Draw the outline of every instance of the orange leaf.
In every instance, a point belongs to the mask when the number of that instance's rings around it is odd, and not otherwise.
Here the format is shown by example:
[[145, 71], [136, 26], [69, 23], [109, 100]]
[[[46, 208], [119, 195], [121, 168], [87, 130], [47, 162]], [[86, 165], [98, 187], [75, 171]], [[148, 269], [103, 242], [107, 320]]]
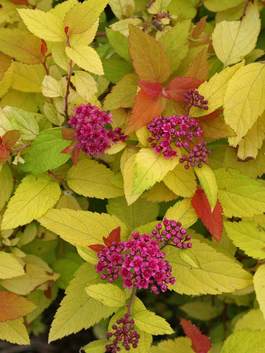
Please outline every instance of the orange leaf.
[[16, 143], [20, 137], [21, 136], [19, 131], [15, 130], [11, 130], [7, 132], [2, 137], [3, 144], [5, 145], [8, 150], [11, 150], [12, 148]]
[[169, 77], [171, 72], [170, 65], [169, 61], [164, 50], [158, 41], [153, 37], [147, 34], [138, 28], [134, 26], [130, 26], [129, 31], [129, 50], [135, 70], [139, 77], [143, 80], [153, 82], [165, 82]]
[[198, 79], [204, 81], [208, 79], [209, 66], [208, 61], [208, 48], [203, 48], [195, 57], [193, 61], [189, 67], [186, 73], [186, 76], [191, 77], [197, 78]]
[[62, 135], [64, 139], [69, 140], [73, 140], [75, 136], [75, 130], [71, 128], [62, 128]]
[[146, 125], [155, 117], [161, 115], [165, 105], [165, 100], [161, 97], [152, 97], [146, 94], [141, 90], [140, 90], [136, 97], [136, 100], [133, 109], [132, 114], [129, 120], [128, 127], [126, 133], [128, 134], [137, 130], [142, 127]]
[[199, 328], [190, 321], [188, 320], [182, 319], [180, 322], [183, 329], [186, 335], [186, 336], [190, 338], [192, 342], [192, 347], [195, 353], [208, 353], [210, 350], [212, 345], [210, 340], [207, 336], [202, 334]]
[[0, 322], [3, 321], [14, 320], [22, 317], [33, 311], [35, 309], [35, 305], [31, 302], [25, 298], [21, 296], [19, 296], [13, 293], [5, 291], [0, 291], [0, 301], [1, 305], [0, 316]]
[[41, 43], [40, 50], [43, 57], [45, 57], [46, 54], [48, 49], [47, 46], [46, 42], [42, 39], [41, 38]]
[[168, 86], [164, 91], [164, 96], [169, 99], [172, 99], [176, 101], [180, 102], [184, 100], [184, 96], [185, 94], [188, 90], [198, 88], [198, 87], [202, 82], [203, 81], [192, 77], [177, 77], [171, 81]]

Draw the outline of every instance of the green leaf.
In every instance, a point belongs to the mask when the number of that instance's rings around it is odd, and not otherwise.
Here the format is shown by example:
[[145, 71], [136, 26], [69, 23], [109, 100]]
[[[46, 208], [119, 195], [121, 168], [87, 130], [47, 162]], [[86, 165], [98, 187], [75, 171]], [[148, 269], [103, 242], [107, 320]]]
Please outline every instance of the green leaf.
[[136, 327], [143, 331], [153, 335], [171, 334], [174, 333], [174, 332], [170, 326], [165, 319], [148, 310], [144, 310], [140, 311], [137, 311], [133, 316], [135, 323]]
[[86, 72], [82, 71], [76, 71], [75, 70], [74, 75], [71, 79], [71, 80], [75, 87], [78, 94], [87, 101], [89, 102], [96, 94], [98, 90], [96, 81], [95, 80], [91, 75]]
[[223, 1], [215, 0], [204, 0], [204, 3], [205, 7], [212, 11], [216, 12], [223, 11], [236, 7], [241, 4], [244, 3], [244, 0], [221, 0]]
[[30, 175], [23, 179], [17, 188], [14, 195], [10, 200], [8, 204], [7, 209], [4, 213], [1, 226], [3, 230], [15, 228], [21, 225], [29, 224], [33, 220], [42, 216], [51, 208], [55, 205], [59, 198], [61, 193], [59, 185], [50, 178], [44, 175], [37, 177]]
[[30, 339], [25, 325], [23, 321], [23, 319], [16, 319], [18, 320], [13, 320], [4, 322], [0, 322], [0, 339], [6, 341], [16, 344], [23, 345], [29, 345], [30, 343]]
[[12, 173], [10, 168], [7, 163], [0, 168], [0, 191], [1, 189], [0, 198], [0, 212], [10, 197], [12, 193], [14, 185], [14, 182]]
[[[191, 25], [190, 20], [186, 20], [176, 24], [176, 25], [163, 33], [159, 40], [160, 43], [164, 49], [170, 61], [171, 69], [172, 72], [176, 71], [180, 64], [183, 59], [184, 59], [188, 52], [188, 38]], [[175, 39], [178, 38], [178, 40]]]
[[91, 244], [103, 243], [103, 237], [108, 235], [111, 231], [119, 226], [122, 226], [122, 234], [124, 235], [126, 231], [126, 227], [114, 216], [102, 213], [101, 214], [87, 211], [79, 211], [67, 209], [52, 209], [45, 214], [39, 221], [45, 228], [57, 234], [63, 239], [71, 244], [86, 247]]
[[254, 276], [254, 287], [256, 294], [257, 300], [264, 317], [265, 319], [265, 294], [264, 296], [265, 290], [265, 266], [264, 264], [260, 266], [259, 267]]
[[127, 74], [113, 87], [111, 92], [106, 96], [104, 103], [104, 109], [107, 110], [112, 110], [120, 108], [129, 108], [133, 106], [135, 98], [137, 91], [137, 78], [135, 74]]
[[19, 91], [26, 92], [35, 92], [40, 93], [42, 90], [42, 82], [45, 76], [45, 70], [42, 64], [38, 64], [30, 65], [17, 62], [13, 62], [13, 70], [14, 68], [13, 77], [12, 88]]
[[64, 164], [70, 157], [70, 155], [62, 152], [69, 144], [69, 141], [64, 140], [62, 137], [61, 129], [57, 128], [42, 131], [33, 142], [31, 146], [23, 156], [25, 163], [21, 166], [21, 170], [28, 173], [36, 174], [40, 174], [49, 170], [55, 169]]
[[253, 309], [251, 310], [250, 310], [245, 314], [237, 320], [234, 329], [234, 331], [243, 330], [247, 329], [250, 330], [265, 330], [265, 320], [261, 310], [257, 309]]
[[192, 240], [193, 245], [191, 249], [185, 251], [172, 247], [168, 247], [165, 249], [166, 257], [172, 266], [172, 270], [173, 276], [177, 279], [175, 284], [171, 288], [178, 293], [188, 295], [217, 294], [234, 292], [236, 290], [243, 289], [251, 285], [252, 281], [251, 275], [246, 271], [242, 269], [241, 265], [232, 258], [216, 251], [214, 248], [207, 244], [194, 239]]
[[179, 162], [177, 158], [167, 159], [163, 156], [156, 153], [151, 149], [147, 148], [142, 148], [137, 154], [135, 158], [135, 166], [134, 177], [133, 192], [137, 194], [149, 189], [157, 182], [159, 182], [164, 179], [168, 172], [174, 169]]
[[172, 0], [168, 7], [168, 10], [170, 14], [177, 16], [184, 19], [192, 19], [196, 14], [196, 1], [192, 0], [184, 0], [186, 1], [180, 0], [174, 0], [173, 2]]
[[45, 40], [53, 42], [60, 42], [65, 40], [65, 35], [64, 30], [63, 23], [60, 17], [50, 12], [45, 12], [37, 9], [33, 10], [29, 9], [18, 9], [18, 12], [22, 19], [25, 24], [31, 33], [32, 32], [36, 36]]
[[174, 353], [172, 352], [181, 353], [194, 353], [194, 351], [192, 348], [190, 339], [186, 337], [180, 337], [174, 340], [165, 340], [161, 342], [157, 345], [156, 346], [152, 346], [150, 353]]
[[265, 94], [265, 88], [264, 84], [265, 76], [265, 65], [261, 63], [253, 63], [239, 69], [229, 81], [224, 100], [224, 115], [225, 121], [236, 133], [239, 141], [246, 134], [265, 110], [265, 102], [264, 98]]
[[105, 305], [109, 307], [114, 307], [116, 308], [124, 306], [126, 302], [126, 296], [124, 291], [117, 286], [109, 283], [110, 284], [96, 284], [90, 285], [86, 288], [86, 292], [88, 296]]
[[264, 352], [265, 348], [265, 331], [259, 331], [243, 330], [234, 333], [227, 338], [221, 351], [221, 353], [233, 353], [237, 352], [244, 353], [260, 353]]
[[177, 195], [183, 197], [192, 197], [196, 190], [196, 179], [194, 173], [194, 172], [191, 168], [188, 170], [184, 169], [183, 165], [181, 164], [180, 164], [172, 171], [169, 172], [163, 180], [163, 181], [167, 187]]
[[109, 3], [111, 8], [113, 12], [117, 18], [121, 19], [125, 17], [131, 17], [133, 14], [135, 8], [135, 4], [134, 0], [110, 0]]
[[107, 29], [106, 32], [107, 37], [110, 44], [116, 53], [120, 56], [127, 61], [130, 61], [129, 50], [128, 39], [126, 36], [119, 32], [111, 29]]
[[209, 301], [200, 301], [196, 300], [196, 301], [189, 302], [180, 306], [180, 309], [185, 312], [188, 316], [197, 320], [206, 321], [213, 320], [211, 319], [215, 318], [221, 314], [223, 308], [220, 304], [220, 306], [214, 305]]
[[96, 51], [92, 48], [84, 45], [78, 45], [80, 46], [70, 47], [66, 47], [66, 53], [69, 58], [76, 64], [83, 69], [89, 72], [99, 75], [103, 75], [103, 69], [101, 61], [99, 56]]
[[212, 35], [213, 43], [214, 48], [217, 56], [224, 64], [226, 66], [239, 62], [241, 60], [255, 48], [258, 36], [260, 31], [261, 25], [259, 17], [259, 12], [256, 6], [250, 3], [247, 9], [246, 14], [241, 21], [223, 21], [217, 24]]
[[132, 73], [133, 69], [131, 64], [115, 54], [110, 57], [111, 58], [106, 58], [103, 60], [103, 64], [104, 72], [106, 78], [113, 83], [117, 83], [119, 81], [126, 75], [130, 73]]
[[203, 189], [204, 189], [205, 193], [210, 204], [212, 210], [215, 208], [217, 200], [217, 193], [218, 191], [216, 179], [215, 175], [213, 171], [208, 165], [204, 164], [201, 168], [197, 167], [194, 169], [197, 176]]
[[224, 223], [225, 229], [229, 238], [233, 241], [234, 245], [242, 250], [249, 256], [258, 259], [265, 259], [265, 230], [253, 221], [229, 222], [228, 221]]
[[215, 171], [218, 188], [218, 197], [222, 205], [225, 217], [251, 217], [265, 212], [265, 184], [261, 181], [253, 179], [241, 174], [239, 171], [232, 169], [219, 169]]
[[79, 34], [85, 32], [91, 28], [95, 23], [107, 4], [108, 4], [109, 0], [87, 0], [82, 3], [79, 3], [70, 9], [67, 13], [64, 18], [64, 27], [69, 27], [69, 32], [72, 36], [72, 34]]
[[195, 211], [191, 203], [191, 199], [185, 199], [175, 203], [173, 206], [168, 209], [165, 215], [168, 219], [170, 219], [178, 221], [184, 226], [182, 227], [188, 228], [194, 224], [197, 220], [197, 216]]
[[67, 176], [67, 182], [70, 188], [77, 193], [87, 197], [94, 197], [102, 199], [107, 198], [113, 198], [121, 196], [123, 194], [123, 190], [118, 186], [115, 185], [115, 174], [108, 168], [104, 165], [97, 162], [95, 160], [83, 159], [78, 162], [78, 163], [69, 169]]
[[132, 230], [133, 230], [139, 226], [150, 222], [154, 220], [158, 215], [159, 211], [159, 207], [157, 204], [146, 201], [142, 199], [135, 201], [132, 205], [128, 206], [126, 200], [123, 198], [116, 198], [109, 201], [107, 208], [109, 213], [116, 216]]
[[135, 70], [139, 77], [143, 80], [154, 82], [162, 82], [166, 81], [170, 74], [170, 64], [166, 54], [160, 43], [156, 41], [153, 37], [147, 34], [138, 28], [130, 25], [129, 44], [129, 49], [130, 55], [132, 59]]
[[75, 276], [66, 290], [66, 295], [62, 301], [53, 321], [49, 335], [49, 342], [53, 341], [73, 333], [76, 333], [83, 329], [87, 329], [103, 319], [108, 317], [113, 313], [113, 309], [105, 306], [99, 302], [89, 297], [86, 293], [85, 289], [88, 285], [97, 283], [98, 277], [93, 266], [88, 264], [85, 264], [80, 267]]
[[14, 255], [1, 251], [0, 252], [0, 278], [3, 279], [7, 279], [12, 278], [23, 275], [24, 274], [23, 263], [20, 262]]

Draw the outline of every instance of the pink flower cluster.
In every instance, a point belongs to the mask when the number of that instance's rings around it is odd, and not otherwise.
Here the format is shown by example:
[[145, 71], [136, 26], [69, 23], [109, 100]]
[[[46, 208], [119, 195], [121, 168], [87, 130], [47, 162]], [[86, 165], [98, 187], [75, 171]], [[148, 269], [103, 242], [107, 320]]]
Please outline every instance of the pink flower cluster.
[[104, 247], [98, 254], [99, 260], [96, 268], [97, 272], [101, 274], [101, 278], [110, 282], [114, 282], [121, 277], [125, 288], [150, 289], [153, 293], [166, 292], [168, 288], [168, 286], [175, 283], [175, 279], [172, 275], [172, 268], [165, 258], [165, 254], [160, 250], [159, 243], [146, 234], [141, 235], [137, 232], [133, 232], [131, 238], [131, 239], [125, 242], [114, 242], [108, 247]]
[[132, 346], [132, 348], [137, 348], [140, 337], [138, 333], [135, 329], [135, 323], [128, 312], [122, 318], [118, 320], [112, 327], [112, 332], [107, 332], [107, 338], [112, 340], [112, 343], [106, 345], [106, 353], [117, 353], [120, 349], [121, 344], [128, 352]]
[[184, 115], [182, 116], [175, 116], [163, 117], [163, 116], [155, 118], [147, 127], [151, 135], [148, 140], [156, 153], [160, 153], [166, 158], [170, 158], [177, 155], [177, 148], [181, 149], [181, 155], [180, 162], [184, 164], [186, 169], [197, 166], [201, 167], [203, 163], [207, 163], [208, 154], [208, 150], [203, 138], [203, 132], [197, 120]]
[[200, 93], [195, 89], [191, 89], [186, 92], [184, 96], [184, 102], [188, 108], [189, 109], [193, 106], [204, 110], [208, 110], [208, 102], [209, 101], [205, 100], [204, 96], [200, 95]]
[[75, 133], [77, 141], [77, 148], [81, 150], [87, 154], [94, 157], [99, 155], [103, 153], [114, 143], [119, 141], [123, 141], [127, 138], [122, 132], [120, 128], [112, 129], [111, 125], [112, 121], [112, 117], [110, 113], [105, 112], [101, 110], [97, 107], [90, 104], [84, 104], [77, 107], [73, 116], [69, 120], [69, 125], [75, 129]]
[[162, 222], [158, 223], [155, 228], [152, 232], [152, 236], [160, 242], [160, 243], [165, 245], [169, 243], [173, 243], [176, 247], [183, 249], [191, 248], [192, 246], [191, 240], [191, 236], [188, 235], [186, 229], [182, 227], [181, 223], [174, 220], [169, 220], [165, 218], [164, 218]]

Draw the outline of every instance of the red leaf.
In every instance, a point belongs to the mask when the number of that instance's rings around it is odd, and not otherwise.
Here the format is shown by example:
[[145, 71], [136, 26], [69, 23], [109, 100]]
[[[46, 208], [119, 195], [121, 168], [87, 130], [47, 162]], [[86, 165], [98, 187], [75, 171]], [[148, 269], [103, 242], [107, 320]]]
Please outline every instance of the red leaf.
[[103, 237], [104, 242], [106, 246], [112, 246], [110, 245], [114, 242], [120, 242], [121, 238], [120, 237], [121, 229], [122, 228], [118, 227], [113, 230], [112, 230], [108, 236], [109, 237]]
[[9, 159], [10, 153], [6, 146], [2, 143], [0, 141], [0, 164], [2, 161], [2, 163], [7, 161]]
[[183, 101], [185, 93], [189, 90], [192, 89], [198, 88], [198, 86], [204, 81], [191, 77], [177, 77], [171, 81], [168, 86], [165, 90], [164, 92], [164, 96], [169, 99], [172, 99], [179, 102]]
[[4, 145], [5, 145], [8, 150], [11, 150], [13, 146], [14, 146], [20, 137], [21, 136], [19, 131], [15, 130], [11, 130], [7, 132], [6, 132], [4, 136], [2, 136], [2, 140]]
[[197, 353], [208, 353], [211, 348], [211, 342], [209, 338], [207, 336], [202, 334], [199, 328], [193, 324], [192, 323], [192, 322], [188, 320], [182, 319], [180, 322], [183, 329], [186, 335], [186, 336], [190, 338], [192, 342], [192, 346], [193, 350]]
[[97, 253], [104, 249], [105, 246], [101, 244], [91, 244], [93, 245], [89, 245], [88, 247]]
[[222, 212], [223, 212], [221, 204], [219, 199], [212, 213], [211, 208], [208, 200], [205, 193], [202, 189], [197, 189], [192, 199], [192, 205], [202, 222], [211, 234], [216, 241], [221, 240], [223, 228], [223, 219]]
[[139, 84], [139, 85], [144, 93], [149, 96], [155, 98], [156, 98], [161, 96], [163, 87], [162, 86], [160, 83], [152, 82], [141, 80]]
[[164, 109], [165, 103], [164, 99], [161, 97], [152, 97], [144, 93], [143, 90], [140, 90], [136, 97], [135, 103], [134, 105], [132, 114], [129, 120], [128, 127], [126, 133], [128, 134], [133, 132], [148, 124], [153, 118], [160, 115]]

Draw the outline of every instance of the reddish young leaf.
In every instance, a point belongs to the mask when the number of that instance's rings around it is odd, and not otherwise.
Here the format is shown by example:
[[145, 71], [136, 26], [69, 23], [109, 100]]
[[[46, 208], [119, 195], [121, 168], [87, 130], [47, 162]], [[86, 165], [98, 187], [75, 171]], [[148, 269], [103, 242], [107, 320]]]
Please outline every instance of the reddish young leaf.
[[11, 0], [12, 3], [18, 5], [29, 5], [29, 4], [28, 0]]
[[75, 130], [71, 128], [62, 128], [62, 137], [67, 140], [73, 140], [75, 136]]
[[12, 148], [16, 143], [20, 137], [21, 136], [19, 131], [15, 130], [9, 130], [11, 131], [7, 131], [2, 137], [2, 141], [4, 145], [5, 145], [8, 150], [11, 150]]
[[180, 102], [184, 100], [184, 96], [185, 94], [188, 90], [198, 88], [198, 86], [204, 81], [191, 77], [177, 77], [171, 81], [166, 89], [163, 91], [166, 98], [175, 100]]
[[208, 353], [211, 348], [211, 342], [209, 338], [205, 335], [203, 335], [198, 327], [193, 324], [192, 323], [192, 322], [188, 320], [182, 319], [180, 322], [183, 329], [186, 335], [186, 336], [190, 338], [192, 342], [192, 347], [195, 352], [196, 353]]
[[35, 305], [31, 302], [25, 298], [21, 296], [19, 296], [13, 293], [5, 291], [0, 291], [0, 301], [1, 305], [0, 316], [0, 322], [3, 321], [14, 320], [22, 317], [33, 311], [35, 309]]
[[200, 36], [204, 31], [206, 27], [207, 20], [207, 16], [204, 16], [199, 20], [193, 28], [191, 32], [191, 37], [195, 39], [199, 38]]
[[41, 40], [41, 45], [40, 50], [43, 57], [45, 57], [47, 52], [47, 46], [46, 42], [42, 39]]
[[141, 80], [139, 84], [139, 85], [144, 93], [149, 96], [155, 98], [161, 96], [163, 87], [160, 83], [158, 83], [146, 81]]
[[0, 163], [6, 162], [9, 158], [10, 154], [10, 152], [7, 148], [5, 144], [3, 144], [1, 137], [0, 139]]
[[104, 249], [105, 246], [101, 244], [93, 244], [88, 246], [89, 248], [97, 253]]
[[118, 227], [113, 230], [112, 230], [108, 236], [109, 237], [103, 237], [104, 243], [106, 246], [110, 246], [113, 242], [120, 242], [121, 238], [120, 236], [121, 230], [121, 229], [122, 228]]
[[223, 219], [222, 212], [223, 212], [221, 204], [219, 199], [212, 213], [211, 208], [208, 200], [203, 190], [199, 188], [195, 193], [192, 199], [192, 205], [202, 222], [211, 234], [216, 241], [221, 240], [223, 228]]
[[155, 117], [160, 115], [164, 109], [165, 103], [164, 99], [161, 97], [152, 97], [146, 94], [141, 90], [140, 90], [136, 97], [136, 100], [133, 109], [131, 117], [129, 118], [128, 127], [126, 133], [128, 134], [133, 132], [146, 125]]

